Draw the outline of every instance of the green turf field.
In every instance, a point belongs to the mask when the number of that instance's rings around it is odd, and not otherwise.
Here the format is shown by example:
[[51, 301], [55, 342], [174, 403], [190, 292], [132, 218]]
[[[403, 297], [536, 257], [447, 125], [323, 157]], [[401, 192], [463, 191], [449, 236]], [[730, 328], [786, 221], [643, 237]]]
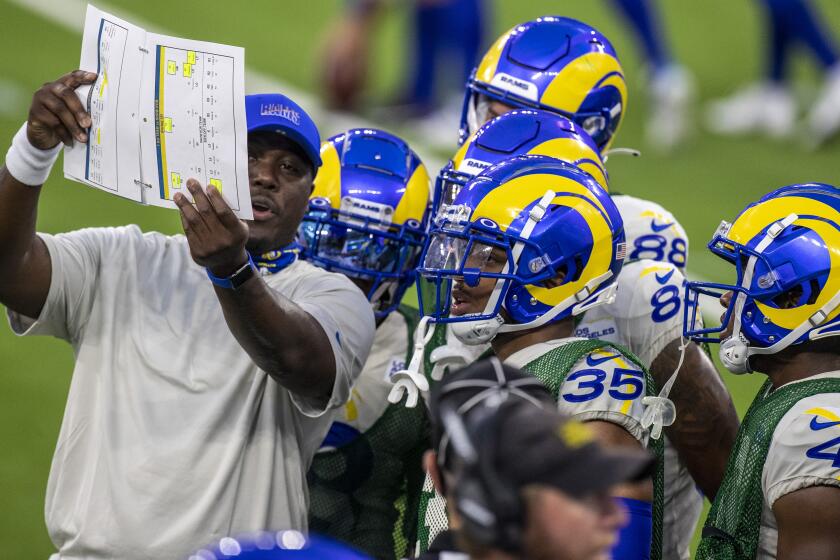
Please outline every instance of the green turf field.
[[[695, 274], [725, 280], [724, 269], [705, 250], [705, 243], [722, 218], [731, 218], [744, 204], [775, 187], [804, 180], [840, 183], [840, 142], [812, 155], [793, 144], [753, 139], [723, 140], [700, 132], [681, 151], [667, 158], [646, 152], [642, 159], [616, 158], [609, 165], [614, 189], [659, 201], [682, 221], [692, 240], [690, 268]], [[45, 530], [43, 509], [47, 475], [62, 416], [73, 360], [72, 352], [64, 343], [49, 339], [16, 340], [5, 326], [0, 329], [0, 440], [4, 449], [0, 463], [0, 555], [7, 558], [46, 558], [53, 549]], [[244, 46], [249, 67], [317, 95], [317, 51], [330, 16], [343, 2], [339, 0], [219, 2], [155, 0], [112, 0], [101, 7], [134, 22], [136, 16], [164, 31], [188, 37]], [[759, 75], [760, 67], [760, 15], [755, 2], [660, 0], [676, 55], [697, 75], [700, 101], [727, 94], [738, 85]], [[0, 137], [3, 150], [25, 117], [31, 93], [41, 84], [77, 67], [81, 36], [72, 26], [61, 26], [16, 1], [0, 0]], [[645, 106], [638, 82], [644, 77], [634, 43], [607, 1], [495, 0], [494, 29], [500, 32], [520, 21], [548, 13], [571, 15], [595, 25], [612, 38], [621, 56], [630, 86], [630, 108], [616, 145], [644, 148], [641, 132]], [[38, 225], [42, 231], [59, 232], [83, 227], [137, 223], [144, 229], [175, 233], [181, 229], [176, 212], [141, 207], [64, 180], [58, 165], [44, 191]], [[372, 95], [384, 100], [399, 83], [404, 52], [401, 41], [407, 34], [407, 15], [396, 8], [387, 18], [379, 36]], [[761, 379], [726, 375], [741, 414]], [[811, 63], [799, 60], [795, 68], [797, 88], [804, 98], [813, 97], [818, 83]], [[840, 36], [840, 4], [833, 0], [816, 0], [836, 34]], [[75, 1], [54, 0], [56, 9], [74, 5]]]

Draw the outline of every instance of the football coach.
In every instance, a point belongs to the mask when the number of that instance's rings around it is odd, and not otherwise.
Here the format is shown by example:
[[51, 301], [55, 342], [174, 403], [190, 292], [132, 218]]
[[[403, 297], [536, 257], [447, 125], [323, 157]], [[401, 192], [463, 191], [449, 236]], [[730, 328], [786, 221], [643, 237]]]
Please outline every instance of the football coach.
[[249, 96], [246, 101], [250, 186], [255, 220], [240, 222], [217, 191], [191, 180], [186, 183], [194, 202], [176, 194], [185, 236], [143, 232], [136, 226], [86, 229], [52, 236], [34, 231], [40, 191], [63, 144], [87, 142], [91, 121], [74, 90], [94, 81], [95, 74], [76, 70], [36, 91], [26, 122], [14, 138], [0, 173], [0, 302], [6, 306], [11, 327], [18, 335], [50, 335], [70, 342], [75, 354], [75, 367], [46, 491], [46, 525], [57, 552], [52, 558], [121, 559], [181, 558], [202, 544], [229, 534], [265, 529], [307, 529], [306, 470], [332, 419], [329, 411], [344, 404], [371, 346], [375, 323], [366, 297], [348, 280], [298, 260], [294, 236], [305, 209], [319, 162], [319, 133], [307, 113], [280, 94]]

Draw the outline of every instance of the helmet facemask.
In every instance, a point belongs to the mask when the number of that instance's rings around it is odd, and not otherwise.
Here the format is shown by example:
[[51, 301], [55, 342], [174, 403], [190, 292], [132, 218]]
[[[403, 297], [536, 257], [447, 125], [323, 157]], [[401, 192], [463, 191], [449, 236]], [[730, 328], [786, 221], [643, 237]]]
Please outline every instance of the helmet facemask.
[[368, 298], [378, 319], [398, 308], [403, 295], [414, 279], [413, 268], [422, 249], [424, 237], [420, 224], [410, 219], [401, 227], [391, 226], [387, 218], [378, 219], [331, 208], [325, 199], [313, 199], [310, 203], [310, 209], [302, 220], [299, 237], [309, 260], [328, 270], [342, 273], [346, 276], [364, 281]]
[[453, 169], [451, 161], [440, 172], [437, 177], [434, 192], [434, 198], [432, 207], [433, 215], [437, 215], [443, 208], [452, 207], [457, 196], [463, 188], [473, 177], [466, 173], [459, 172]]
[[[734, 265], [736, 270], [736, 284], [701, 282], [689, 282], [686, 286], [686, 304], [684, 310], [684, 335], [698, 342], [720, 343], [720, 359], [731, 372], [740, 374], [752, 371], [750, 357], [759, 354], [775, 354], [790, 346], [818, 338], [840, 334], [840, 320], [826, 321], [831, 313], [840, 306], [840, 292], [792, 328], [779, 325], [771, 318], [775, 310], [794, 309], [815, 304], [825, 286], [818, 276], [804, 276], [795, 274], [788, 262], [774, 262], [766, 252], [776, 238], [801, 228], [793, 224], [800, 218], [793, 214], [768, 226], [754, 248], [728, 238], [731, 223], [723, 222], [709, 245], [711, 251]], [[703, 328], [697, 313], [700, 306], [700, 296], [720, 298], [729, 291], [732, 295], [719, 327]], [[727, 333], [730, 323], [732, 327], [731, 333]]]

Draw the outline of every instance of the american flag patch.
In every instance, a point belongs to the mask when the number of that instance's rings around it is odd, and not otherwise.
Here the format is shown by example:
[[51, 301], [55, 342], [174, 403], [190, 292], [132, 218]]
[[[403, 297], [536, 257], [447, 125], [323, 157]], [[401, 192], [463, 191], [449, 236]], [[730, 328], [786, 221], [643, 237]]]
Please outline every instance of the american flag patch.
[[626, 244], [627, 243], [623, 242], [617, 245], [616, 254], [616, 260], [621, 261], [623, 261], [626, 257]]

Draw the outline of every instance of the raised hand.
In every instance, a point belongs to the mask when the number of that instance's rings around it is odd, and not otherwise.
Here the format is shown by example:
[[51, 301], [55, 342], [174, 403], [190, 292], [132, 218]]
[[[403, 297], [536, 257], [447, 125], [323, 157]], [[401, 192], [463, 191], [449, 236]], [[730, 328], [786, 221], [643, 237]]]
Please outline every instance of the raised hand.
[[204, 190], [195, 179], [188, 179], [187, 186], [195, 202], [195, 206], [182, 193], [177, 193], [173, 199], [180, 211], [182, 224], [190, 247], [191, 256], [196, 263], [209, 269], [215, 276], [224, 277], [229, 276], [247, 262], [248, 256], [245, 248], [249, 234], [248, 226], [237, 217], [217, 190], [211, 186]]
[[75, 91], [79, 86], [93, 83], [97, 77], [96, 73], [77, 70], [54, 81], [45, 84], [35, 92], [28, 116], [27, 137], [34, 147], [45, 150], [55, 147], [60, 141], [70, 147], [75, 140], [84, 143], [89, 138], [86, 131], [91, 125], [91, 118], [83, 106]]

